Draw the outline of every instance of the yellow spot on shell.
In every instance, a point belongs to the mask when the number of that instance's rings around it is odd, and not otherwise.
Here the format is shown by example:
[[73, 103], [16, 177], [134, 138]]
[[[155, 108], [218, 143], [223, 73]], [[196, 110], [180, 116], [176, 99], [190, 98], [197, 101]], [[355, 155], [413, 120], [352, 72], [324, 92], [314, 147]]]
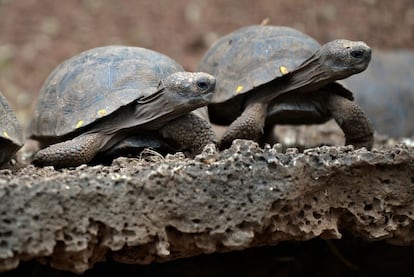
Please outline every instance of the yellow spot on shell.
[[237, 93], [239, 93], [243, 90], [243, 86], [238, 86], [236, 90]]
[[3, 131], [3, 135], [4, 137], [9, 139], [10, 138], [9, 134], [5, 131]]
[[104, 109], [100, 109], [100, 111], [99, 109], [97, 113], [99, 117], [103, 117], [102, 116], [106, 115], [107, 111]]
[[76, 124], [76, 128], [80, 128], [84, 123], [84, 122], [85, 121], [81, 120], [77, 122], [79, 123]]
[[280, 72], [284, 75], [290, 72], [289, 71], [285, 66], [280, 66], [279, 68]]

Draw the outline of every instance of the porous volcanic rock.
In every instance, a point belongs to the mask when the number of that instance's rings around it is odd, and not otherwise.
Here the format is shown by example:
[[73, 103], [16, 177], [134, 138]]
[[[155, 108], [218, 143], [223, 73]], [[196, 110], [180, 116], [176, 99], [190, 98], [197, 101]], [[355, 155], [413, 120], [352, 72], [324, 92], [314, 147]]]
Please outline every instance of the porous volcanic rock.
[[230, 149], [219, 152], [210, 144], [194, 159], [188, 159], [179, 154], [163, 157], [149, 155], [138, 158], [118, 158], [110, 165], [80, 166], [76, 168], [56, 170], [52, 167], [37, 168], [31, 165], [14, 170], [0, 170], [0, 271], [7, 271], [17, 267], [20, 261], [36, 260], [58, 269], [81, 273], [92, 267], [97, 262], [109, 259], [123, 263], [142, 264], [165, 261], [207, 253], [223, 252], [250, 248], [254, 246], [272, 245], [291, 240], [308, 240], [318, 237], [324, 239], [339, 239], [344, 232], [368, 241], [381, 240], [394, 245], [412, 245], [414, 241], [414, 152], [412, 147], [402, 143], [374, 148], [371, 152], [364, 149], [355, 150], [350, 146], [327, 146], [312, 148], [301, 152], [294, 148], [282, 149], [280, 144], [262, 149], [252, 141], [236, 140]]

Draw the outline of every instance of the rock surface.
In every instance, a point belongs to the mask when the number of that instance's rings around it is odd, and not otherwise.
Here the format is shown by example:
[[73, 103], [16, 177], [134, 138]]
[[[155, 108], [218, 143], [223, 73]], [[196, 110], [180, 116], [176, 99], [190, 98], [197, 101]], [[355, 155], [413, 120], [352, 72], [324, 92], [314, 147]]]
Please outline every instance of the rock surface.
[[225, 252], [293, 240], [309, 240], [316, 237], [324, 239], [340, 239], [344, 231], [364, 240], [380, 240], [397, 245], [412, 245], [414, 241], [414, 153], [412, 145], [402, 144], [378, 147], [371, 151], [363, 149], [355, 150], [350, 146], [318, 147], [299, 152], [294, 148], [283, 150], [279, 144], [262, 149], [250, 141], [236, 140], [230, 149], [218, 153], [212, 144], [193, 160], [185, 158], [179, 154], [163, 157], [149, 155], [138, 158], [119, 158], [110, 165], [83, 166], [73, 169], [36, 168], [29, 165], [14, 171], [0, 170], [0, 271], [7, 271], [17, 267], [21, 261], [37, 260], [54, 268], [80, 273], [92, 267], [96, 262], [108, 259], [123, 263], [144, 264], [193, 256], [203, 253]]

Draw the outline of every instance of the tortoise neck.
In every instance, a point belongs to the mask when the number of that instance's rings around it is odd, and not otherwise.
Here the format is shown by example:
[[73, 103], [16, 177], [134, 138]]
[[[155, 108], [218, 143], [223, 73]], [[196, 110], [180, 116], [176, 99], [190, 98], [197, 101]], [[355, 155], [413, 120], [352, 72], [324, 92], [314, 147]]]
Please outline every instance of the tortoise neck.
[[321, 61], [321, 56], [318, 51], [307, 60], [300, 65], [298, 69], [293, 72], [287, 82], [286, 81], [286, 86], [290, 88], [289, 90], [295, 90], [299, 89], [304, 92], [313, 91], [322, 87], [333, 81], [328, 71], [324, 65], [323, 61]]

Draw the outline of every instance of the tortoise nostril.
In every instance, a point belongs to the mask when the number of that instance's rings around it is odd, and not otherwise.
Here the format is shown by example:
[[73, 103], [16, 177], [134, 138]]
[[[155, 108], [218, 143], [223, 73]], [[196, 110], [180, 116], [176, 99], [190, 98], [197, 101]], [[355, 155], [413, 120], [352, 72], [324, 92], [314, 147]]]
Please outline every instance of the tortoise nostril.
[[350, 52], [351, 56], [355, 58], [362, 58], [364, 54], [364, 50], [357, 49], [359, 50], [354, 50]]

